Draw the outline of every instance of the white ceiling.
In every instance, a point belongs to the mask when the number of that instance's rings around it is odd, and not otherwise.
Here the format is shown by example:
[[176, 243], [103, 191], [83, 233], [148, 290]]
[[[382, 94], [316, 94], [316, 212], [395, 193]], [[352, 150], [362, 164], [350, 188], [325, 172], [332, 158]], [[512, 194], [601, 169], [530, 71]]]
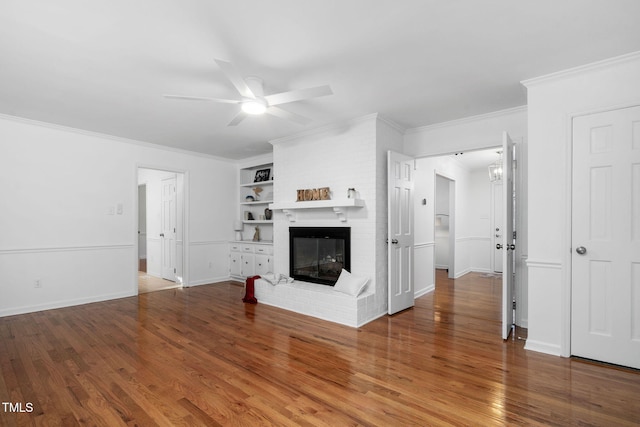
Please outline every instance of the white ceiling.
[[[17, 116], [234, 159], [244, 158], [270, 151], [269, 140], [375, 112], [407, 129], [525, 105], [526, 93], [520, 81], [564, 69], [640, 50], [640, 0], [627, 0], [259, 0], [216, 1], [212, 0], [2, 0], [0, 7], [0, 113]], [[288, 110], [314, 119], [304, 127], [272, 116], [250, 117], [234, 128], [226, 125], [236, 114], [236, 105], [163, 99], [165, 93], [236, 99], [237, 93], [214, 62], [214, 58], [231, 61], [243, 75], [257, 75], [264, 80], [266, 94], [329, 84], [335, 95], [284, 105]]]

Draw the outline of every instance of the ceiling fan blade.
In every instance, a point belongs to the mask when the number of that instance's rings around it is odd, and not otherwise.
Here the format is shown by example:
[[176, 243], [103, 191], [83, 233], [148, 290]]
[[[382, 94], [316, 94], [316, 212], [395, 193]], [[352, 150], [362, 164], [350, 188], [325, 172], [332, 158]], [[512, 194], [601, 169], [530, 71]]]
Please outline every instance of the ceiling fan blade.
[[166, 94], [162, 96], [166, 97], [164, 98], [175, 99], [187, 100], [206, 101], [210, 101], [222, 103], [228, 103], [237, 104], [242, 101], [236, 100], [222, 99], [218, 98], [204, 97], [191, 96], [183, 95], [176, 95]]
[[333, 93], [329, 85], [290, 91], [269, 95], [264, 97], [270, 106], [283, 104], [306, 99], [324, 96], [333, 94]]
[[271, 106], [267, 108], [266, 112], [274, 116], [292, 121], [302, 125], [305, 125], [313, 121], [308, 118], [282, 109], [274, 106]]
[[248, 98], [255, 99], [256, 97], [243, 78], [231, 63], [217, 59], [214, 59], [215, 61], [229, 80], [243, 97]]
[[246, 113], [242, 110], [239, 111], [239, 112], [232, 120], [227, 126], [236, 126], [246, 118], [248, 114]]

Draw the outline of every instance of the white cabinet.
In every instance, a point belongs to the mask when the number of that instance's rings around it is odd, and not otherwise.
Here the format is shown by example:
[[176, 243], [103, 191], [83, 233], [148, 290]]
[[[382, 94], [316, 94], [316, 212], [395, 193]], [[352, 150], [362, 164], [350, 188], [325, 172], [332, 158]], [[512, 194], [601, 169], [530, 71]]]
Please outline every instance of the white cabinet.
[[233, 250], [230, 254], [230, 275], [233, 277], [242, 277], [242, 254], [239, 252], [233, 252]]
[[263, 275], [271, 272], [271, 255], [265, 255], [255, 254], [255, 274], [259, 275]]
[[272, 258], [273, 254], [273, 247], [271, 243], [257, 242], [243, 242], [232, 242], [230, 245], [230, 275], [235, 278], [244, 280], [246, 277], [250, 277], [256, 275], [260, 275], [272, 272], [272, 268], [273, 262]]
[[242, 275], [245, 277], [250, 277], [255, 275], [255, 258], [254, 254], [242, 253]]

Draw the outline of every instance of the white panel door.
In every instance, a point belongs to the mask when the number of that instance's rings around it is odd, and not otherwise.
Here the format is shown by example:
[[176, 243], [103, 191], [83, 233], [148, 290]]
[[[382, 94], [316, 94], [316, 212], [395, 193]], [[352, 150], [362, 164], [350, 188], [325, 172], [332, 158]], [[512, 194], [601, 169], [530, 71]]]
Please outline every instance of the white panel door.
[[177, 218], [176, 197], [176, 177], [163, 179], [161, 183], [161, 240], [162, 278], [173, 281], [175, 281], [176, 269], [176, 251], [177, 245], [176, 236]]
[[640, 369], [640, 106], [606, 112], [575, 118], [573, 123], [572, 220], [572, 294], [571, 351], [573, 355]]
[[393, 314], [413, 306], [415, 297], [414, 282], [413, 254], [414, 244], [413, 219], [414, 165], [413, 158], [389, 151], [388, 156], [388, 272], [389, 276], [388, 291], [388, 314]]
[[511, 332], [514, 324], [513, 306], [514, 302], [514, 256], [515, 252], [514, 231], [514, 175], [513, 171], [514, 161], [514, 145], [508, 133], [504, 131], [503, 136], [503, 164], [502, 193], [502, 219], [503, 223], [502, 234], [502, 300], [502, 337], [505, 341]]

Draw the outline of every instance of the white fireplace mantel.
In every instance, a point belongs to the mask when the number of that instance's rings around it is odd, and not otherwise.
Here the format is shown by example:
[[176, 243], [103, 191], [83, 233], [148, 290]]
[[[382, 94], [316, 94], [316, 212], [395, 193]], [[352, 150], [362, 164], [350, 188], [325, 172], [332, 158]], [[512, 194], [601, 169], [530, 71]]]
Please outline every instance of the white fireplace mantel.
[[331, 209], [343, 223], [347, 220], [346, 213], [349, 208], [360, 208], [365, 206], [363, 199], [352, 199], [324, 200], [291, 202], [279, 202], [270, 204], [268, 209], [277, 210], [281, 210], [287, 217], [290, 222], [294, 222], [296, 219], [295, 212], [300, 210], [317, 209]]

